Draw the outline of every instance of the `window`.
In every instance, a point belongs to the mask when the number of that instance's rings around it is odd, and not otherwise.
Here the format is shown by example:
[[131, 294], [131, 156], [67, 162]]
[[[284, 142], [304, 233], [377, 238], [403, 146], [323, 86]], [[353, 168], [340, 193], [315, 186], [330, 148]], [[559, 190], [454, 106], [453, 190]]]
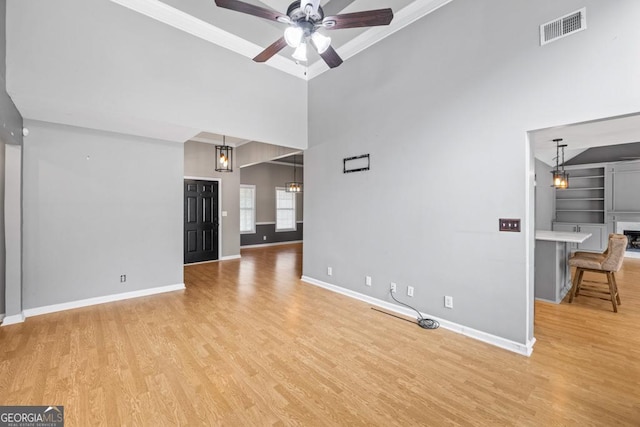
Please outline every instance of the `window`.
[[296, 226], [295, 193], [287, 193], [284, 188], [277, 187], [276, 190], [276, 232], [289, 231], [296, 231]]
[[255, 204], [256, 196], [255, 185], [240, 185], [240, 232], [244, 234], [256, 233], [256, 202]]

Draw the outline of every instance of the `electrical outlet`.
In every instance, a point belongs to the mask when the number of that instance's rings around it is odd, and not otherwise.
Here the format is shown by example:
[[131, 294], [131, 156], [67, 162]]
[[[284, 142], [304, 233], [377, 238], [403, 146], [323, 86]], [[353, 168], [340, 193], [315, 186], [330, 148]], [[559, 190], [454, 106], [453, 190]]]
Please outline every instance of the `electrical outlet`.
[[397, 288], [397, 287], [396, 283], [392, 282], [390, 284], [390, 291], [394, 293], [396, 292]]
[[263, 236], [263, 241], [266, 241], [267, 240], [267, 236]]
[[445, 296], [444, 300], [444, 304], [445, 308], [449, 308], [452, 309], [453, 307], [453, 297], [451, 296]]
[[125, 283], [126, 281], [126, 275], [121, 275], [120, 277], [120, 281], [121, 283]]
[[327, 267], [327, 274], [328, 276], [332, 276], [332, 267]]
[[368, 286], [372, 286], [372, 280], [371, 276], [366, 276], [365, 281], [365, 285]]
[[408, 286], [407, 290], [407, 294], [409, 297], [413, 297], [414, 295], [414, 287], [410, 286]]

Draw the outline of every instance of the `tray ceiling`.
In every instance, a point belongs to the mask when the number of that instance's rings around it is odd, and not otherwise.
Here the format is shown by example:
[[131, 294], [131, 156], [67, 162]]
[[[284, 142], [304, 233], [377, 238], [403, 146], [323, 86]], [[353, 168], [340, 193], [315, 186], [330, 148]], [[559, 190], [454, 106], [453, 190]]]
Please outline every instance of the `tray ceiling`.
[[[251, 59], [276, 40], [281, 37], [286, 26], [278, 23], [217, 7], [214, 0], [111, 0], [111, 1], [205, 40], [233, 51]], [[395, 17], [389, 26], [338, 30], [326, 32], [332, 39], [332, 44], [338, 53], [345, 61], [358, 53], [452, 0], [321, 0], [326, 15], [361, 11], [391, 7]], [[291, 56], [293, 50], [288, 47], [265, 64], [306, 80], [330, 70], [316, 53], [311, 54], [307, 63], [296, 63]], [[287, 0], [242, 0], [248, 3], [285, 12], [291, 1]]]

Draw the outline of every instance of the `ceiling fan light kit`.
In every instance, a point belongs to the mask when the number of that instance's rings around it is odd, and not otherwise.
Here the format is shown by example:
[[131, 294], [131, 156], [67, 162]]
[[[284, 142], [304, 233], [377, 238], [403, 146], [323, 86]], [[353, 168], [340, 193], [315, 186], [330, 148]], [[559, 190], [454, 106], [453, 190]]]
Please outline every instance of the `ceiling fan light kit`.
[[284, 32], [285, 41], [289, 46], [293, 48], [297, 48], [301, 43], [303, 39], [304, 34], [303, 30], [299, 27], [293, 26], [289, 26]]
[[343, 61], [331, 45], [331, 38], [318, 32], [320, 28], [328, 30], [388, 25], [393, 18], [393, 13], [390, 8], [351, 13], [325, 17], [319, 0], [298, 0], [291, 3], [285, 15], [272, 10], [237, 0], [215, 0], [216, 6], [228, 9], [289, 25], [281, 38], [268, 47], [253, 59], [257, 62], [265, 62], [283, 49], [287, 45], [296, 49], [292, 57], [298, 61], [307, 61], [307, 44], [311, 44], [329, 67], [334, 68], [340, 65]]
[[315, 31], [311, 36], [311, 40], [319, 54], [325, 53], [330, 46], [331, 42], [331, 38]]
[[306, 42], [301, 42], [294, 52], [292, 56], [295, 60], [306, 62], [307, 60], [307, 46]]

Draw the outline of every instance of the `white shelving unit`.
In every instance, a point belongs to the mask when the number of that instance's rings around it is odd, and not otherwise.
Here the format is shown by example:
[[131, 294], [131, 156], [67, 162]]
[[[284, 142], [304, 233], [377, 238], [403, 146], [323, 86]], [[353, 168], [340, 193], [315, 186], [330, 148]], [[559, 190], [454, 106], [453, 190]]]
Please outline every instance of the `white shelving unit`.
[[581, 244], [571, 244], [570, 250], [582, 250], [600, 252], [606, 248], [606, 239], [607, 233], [605, 199], [605, 167], [587, 167], [585, 168], [567, 168], [569, 175], [569, 187], [565, 189], [556, 189], [556, 214], [553, 226], [553, 231], [583, 232], [592, 233], [591, 237]]
[[604, 167], [591, 167], [593, 168], [575, 169], [568, 170], [569, 174], [569, 188], [565, 189], [556, 189], [556, 222], [569, 223], [605, 224], [605, 171]]

